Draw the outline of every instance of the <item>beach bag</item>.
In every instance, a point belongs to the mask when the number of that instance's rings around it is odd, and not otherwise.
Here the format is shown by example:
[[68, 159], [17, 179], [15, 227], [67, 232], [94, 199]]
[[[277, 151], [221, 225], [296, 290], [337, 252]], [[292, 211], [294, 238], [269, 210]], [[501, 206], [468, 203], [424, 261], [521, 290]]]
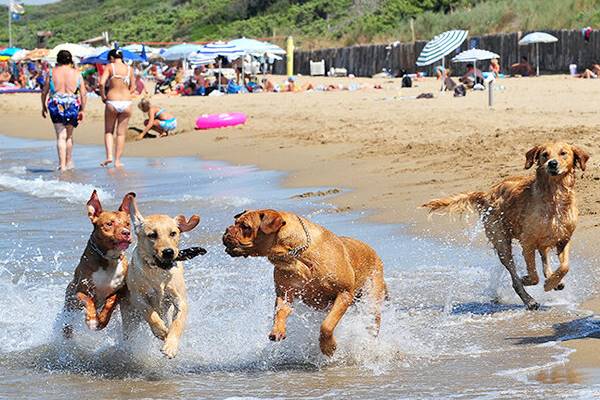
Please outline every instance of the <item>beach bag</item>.
[[402, 77], [401, 86], [402, 88], [407, 87], [409, 88], [412, 87], [412, 80], [410, 76], [406, 75]]
[[459, 85], [454, 88], [454, 97], [462, 97], [466, 96], [466, 89], [464, 85]]

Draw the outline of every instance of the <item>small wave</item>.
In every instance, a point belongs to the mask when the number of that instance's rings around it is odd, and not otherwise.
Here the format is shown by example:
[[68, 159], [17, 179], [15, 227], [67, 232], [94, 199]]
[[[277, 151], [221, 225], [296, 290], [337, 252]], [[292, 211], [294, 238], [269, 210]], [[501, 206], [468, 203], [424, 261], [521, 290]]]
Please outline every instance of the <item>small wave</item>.
[[4, 174], [0, 174], [0, 187], [40, 198], [48, 198], [61, 199], [71, 203], [87, 202], [92, 191], [96, 189], [101, 199], [112, 199], [112, 195], [104, 190], [96, 188], [93, 185], [61, 181], [53, 179], [49, 180], [45, 180], [40, 177], [30, 180]]
[[206, 196], [188, 195], [184, 195], [177, 198], [167, 198], [160, 200], [169, 203], [192, 202], [199, 202], [211, 205], [225, 206], [236, 207], [244, 207], [249, 205], [253, 203], [253, 200], [246, 197], [234, 196]]

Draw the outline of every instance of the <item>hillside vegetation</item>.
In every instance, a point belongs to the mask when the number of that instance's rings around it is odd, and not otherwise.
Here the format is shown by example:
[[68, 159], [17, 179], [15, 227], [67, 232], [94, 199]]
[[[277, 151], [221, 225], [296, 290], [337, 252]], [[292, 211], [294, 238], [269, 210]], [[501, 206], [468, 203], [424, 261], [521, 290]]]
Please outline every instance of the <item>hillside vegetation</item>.
[[[268, 38], [280, 43], [286, 35], [293, 35], [298, 43], [306, 48], [399, 40], [411, 40], [412, 34], [409, 21], [414, 18], [415, 39], [427, 39], [447, 29], [466, 28], [473, 34], [481, 34], [520, 30], [576, 28], [600, 23], [600, 0], [346, 0], [63, 0], [57, 3], [40, 6], [28, 6], [22, 20], [13, 24], [15, 43], [20, 46], [31, 47], [35, 45], [35, 32], [48, 29], [54, 33], [50, 45], [67, 41], [76, 42], [98, 35], [107, 29], [114, 39], [123, 42], [206, 41], [244, 36]], [[0, 43], [7, 43], [8, 34], [6, 28], [0, 32]]]

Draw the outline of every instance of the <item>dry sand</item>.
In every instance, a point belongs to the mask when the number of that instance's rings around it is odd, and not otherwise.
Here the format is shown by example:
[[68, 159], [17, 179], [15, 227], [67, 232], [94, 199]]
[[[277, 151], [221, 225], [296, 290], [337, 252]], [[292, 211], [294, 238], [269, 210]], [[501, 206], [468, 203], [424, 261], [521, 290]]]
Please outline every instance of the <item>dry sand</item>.
[[[400, 88], [400, 80], [321, 78], [300, 77], [300, 82], [347, 84], [359, 81], [365, 89], [354, 91], [287, 93], [268, 93], [204, 98], [155, 96], [152, 101], [178, 116], [179, 129], [176, 135], [161, 139], [147, 139], [126, 144], [126, 156], [199, 156], [206, 159], [225, 160], [235, 164], [254, 164], [262, 168], [288, 171], [286, 185], [301, 187], [322, 187], [351, 189], [331, 199], [340, 210], [373, 210], [372, 220], [405, 224], [416, 233], [452, 236], [460, 236], [465, 224], [437, 220], [433, 225], [417, 207], [427, 199], [464, 190], [485, 189], [497, 180], [512, 174], [532, 173], [523, 169], [525, 152], [534, 145], [558, 139], [577, 144], [593, 154], [585, 173], [579, 172], [577, 186], [581, 216], [573, 251], [596, 259], [599, 251], [595, 243], [599, 233], [600, 191], [600, 117], [597, 98], [600, 92], [600, 81], [576, 79], [566, 76], [502, 79], [496, 82], [495, 105], [491, 110], [487, 105], [488, 92], [469, 92], [465, 98], [455, 98], [449, 93], [439, 94], [439, 81], [430, 78], [419, 82], [412, 88]], [[54, 137], [50, 122], [40, 118], [39, 95], [0, 95], [0, 109], [3, 113], [1, 133], [25, 137], [50, 139]], [[76, 143], [101, 144], [103, 135], [103, 105], [98, 98], [89, 101], [87, 120], [76, 131]], [[202, 113], [245, 112], [250, 119], [244, 126], [206, 131], [193, 131], [195, 117]], [[566, 344], [582, 350], [574, 354], [569, 368], [600, 368], [599, 342], [590, 338], [571, 341]], [[143, 115], [136, 109], [130, 125], [141, 127]], [[433, 92], [435, 99], [415, 99], [416, 94]], [[600, 310], [600, 299], [585, 304], [591, 310]], [[373, 89], [374, 84], [382, 84], [383, 89]], [[541, 380], [553, 381], [545, 375]]]

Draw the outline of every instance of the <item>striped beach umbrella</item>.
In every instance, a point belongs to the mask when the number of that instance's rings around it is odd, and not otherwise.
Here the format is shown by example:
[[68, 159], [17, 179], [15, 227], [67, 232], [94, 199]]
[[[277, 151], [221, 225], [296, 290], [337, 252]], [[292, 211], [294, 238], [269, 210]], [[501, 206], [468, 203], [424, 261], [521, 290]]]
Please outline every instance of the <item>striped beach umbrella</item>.
[[219, 56], [224, 57], [231, 61], [236, 59], [244, 55], [244, 50], [234, 44], [221, 42], [215, 42], [204, 45], [197, 52], [198, 54], [206, 56], [211, 56], [215, 58]]
[[426, 66], [434, 63], [437, 61], [442, 59], [461, 45], [467, 37], [469, 31], [463, 30], [453, 30], [451, 31], [447, 31], [437, 36], [425, 45], [418, 58], [416, 64], [418, 66]]
[[211, 64], [215, 62], [215, 57], [207, 55], [202, 54], [197, 51], [190, 53], [187, 57], [188, 62], [193, 66]]

